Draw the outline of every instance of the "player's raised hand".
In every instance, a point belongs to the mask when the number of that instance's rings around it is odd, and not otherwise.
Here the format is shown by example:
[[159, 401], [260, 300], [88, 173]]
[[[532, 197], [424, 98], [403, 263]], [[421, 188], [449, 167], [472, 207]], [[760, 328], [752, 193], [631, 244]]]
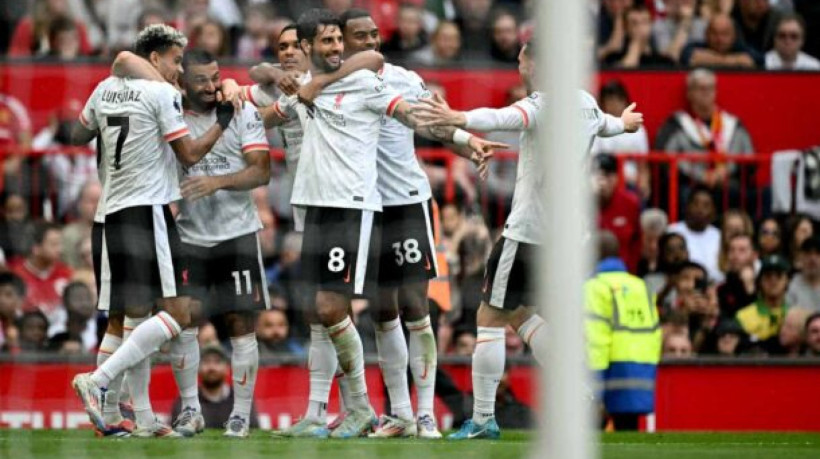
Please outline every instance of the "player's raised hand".
[[244, 105], [244, 101], [242, 97], [242, 89], [234, 79], [226, 79], [221, 82], [220, 88], [217, 92], [217, 100], [221, 102], [223, 101], [231, 103], [234, 107], [236, 113], [240, 113]]
[[432, 98], [419, 99], [419, 104], [415, 110], [415, 114], [420, 122], [419, 127], [442, 126], [456, 126], [460, 127], [466, 125], [466, 118], [463, 112], [452, 110], [447, 102], [439, 93], [435, 93]]
[[495, 150], [501, 150], [510, 149], [509, 145], [503, 143], [490, 141], [481, 138], [477, 136], [473, 135], [469, 140], [467, 144], [472, 151], [471, 160], [477, 167], [482, 180], [486, 179], [489, 172], [489, 160], [493, 157]]
[[624, 125], [625, 132], [635, 133], [643, 124], [643, 114], [639, 112], [634, 112], [635, 107], [636, 109], [637, 104], [633, 102], [622, 112], [621, 119], [623, 121]]
[[300, 87], [299, 79], [301, 78], [301, 74], [297, 72], [282, 72], [281, 76], [276, 80], [276, 86], [284, 93], [288, 95], [294, 95], [299, 91]]
[[214, 194], [220, 187], [218, 176], [190, 176], [184, 180], [180, 187], [181, 193], [184, 199], [192, 201]]

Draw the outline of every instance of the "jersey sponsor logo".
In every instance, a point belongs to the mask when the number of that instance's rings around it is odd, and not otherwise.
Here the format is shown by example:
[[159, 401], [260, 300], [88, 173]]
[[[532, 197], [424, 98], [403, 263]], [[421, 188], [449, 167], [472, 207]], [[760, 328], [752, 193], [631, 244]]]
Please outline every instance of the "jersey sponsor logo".
[[337, 94], [334, 100], [334, 107], [333, 105], [334, 110], [340, 110], [342, 102], [346, 94], [345, 92], [340, 92], [342, 93]]

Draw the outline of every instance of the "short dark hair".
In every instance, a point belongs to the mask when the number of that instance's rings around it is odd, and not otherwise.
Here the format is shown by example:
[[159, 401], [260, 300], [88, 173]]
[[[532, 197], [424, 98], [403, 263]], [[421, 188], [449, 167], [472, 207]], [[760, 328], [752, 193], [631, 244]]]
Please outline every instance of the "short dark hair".
[[362, 9], [356, 8], [352, 8], [345, 11], [339, 18], [342, 25], [342, 29], [346, 28], [349, 21], [357, 19], [371, 17], [372, 15], [369, 11]]
[[186, 37], [179, 31], [165, 24], [155, 24], [147, 27], [140, 32], [135, 40], [134, 51], [139, 56], [147, 59], [151, 53], [155, 51], [161, 54], [174, 46], [178, 46], [184, 49], [187, 45], [188, 41]]
[[340, 18], [328, 9], [320, 9], [314, 8], [302, 14], [297, 21], [297, 38], [300, 40], [306, 40], [312, 43], [319, 31], [320, 26], [337, 26], [341, 31], [343, 27]]
[[57, 224], [49, 222], [38, 222], [35, 226], [33, 236], [33, 241], [34, 245], [38, 245], [42, 244], [45, 239], [47, 235], [50, 231], [54, 231], [61, 232], [61, 227]]
[[783, 23], [793, 21], [797, 22], [800, 27], [803, 34], [805, 35], [806, 31], [806, 23], [803, 17], [798, 13], [784, 13], [779, 19], [776, 24], [775, 29], [775, 33]]
[[808, 316], [805, 322], [805, 331], [807, 331], [811, 323], [816, 320], [820, 319], [820, 312], [816, 312]]
[[707, 187], [699, 184], [692, 187], [686, 199], [686, 205], [692, 204], [694, 202], [695, 198], [698, 194], [703, 194], [709, 197], [713, 204], [715, 204], [713, 195], [711, 190]]
[[21, 298], [26, 296], [26, 286], [24, 281], [20, 277], [15, 274], [11, 272], [2, 272], [0, 275], [0, 286], [10, 285], [16, 292]]
[[278, 37], [277, 36], [277, 41], [280, 40], [282, 35], [286, 32], [292, 30], [297, 31], [297, 39], [298, 37], [297, 23], [290, 23], [282, 29]]
[[83, 282], [79, 281], [74, 281], [65, 286], [63, 291], [63, 295], [62, 295], [64, 306], [68, 307], [67, 306], [69, 296], [74, 290], [81, 289], [85, 289], [90, 292], [91, 290], [89, 286]]
[[182, 62], [183, 69], [187, 71], [190, 65], [206, 65], [216, 61], [215, 57], [208, 51], [200, 48], [196, 48], [191, 50], [186, 51], [183, 57]]
[[69, 17], [60, 15], [52, 19], [49, 28], [49, 38], [53, 40], [58, 33], [77, 30], [77, 26], [74, 20], [70, 19]]
[[49, 322], [47, 316], [42, 312], [38, 310], [34, 310], [36, 311], [31, 311], [23, 314], [22, 316], [18, 318], [17, 323], [18, 328], [22, 329], [25, 322], [34, 319], [41, 319], [45, 324], [46, 328], [50, 327], [49, 326]]
[[602, 101], [607, 98], [611, 97], [615, 97], [620, 98], [626, 101], [629, 101], [629, 95], [626, 88], [621, 81], [617, 79], [607, 81], [601, 88], [600, 93], [600, 100]]

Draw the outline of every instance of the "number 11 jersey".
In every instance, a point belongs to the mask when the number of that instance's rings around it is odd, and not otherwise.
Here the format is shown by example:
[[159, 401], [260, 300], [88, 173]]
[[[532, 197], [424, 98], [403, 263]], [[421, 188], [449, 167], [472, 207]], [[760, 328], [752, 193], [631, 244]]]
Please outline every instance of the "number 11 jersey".
[[109, 77], [96, 87], [80, 115], [80, 121], [89, 130], [99, 130], [102, 141], [102, 153], [106, 158], [97, 166], [106, 168], [103, 189], [105, 200], [105, 211], [107, 215], [129, 207], [152, 205], [164, 205], [181, 198], [177, 171], [177, 162], [169, 143], [190, 133], [184, 121], [181, 93], [168, 83], [136, 79]]

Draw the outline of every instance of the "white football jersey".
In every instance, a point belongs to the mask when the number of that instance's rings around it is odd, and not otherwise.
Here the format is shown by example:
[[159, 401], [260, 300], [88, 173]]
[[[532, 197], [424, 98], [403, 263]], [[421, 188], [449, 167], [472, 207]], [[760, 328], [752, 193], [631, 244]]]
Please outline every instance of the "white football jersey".
[[[544, 154], [537, 139], [538, 119], [545, 103], [543, 94], [536, 92], [500, 111], [503, 115], [497, 129], [522, 130], [520, 137], [520, 148], [516, 182], [511, 211], [504, 228], [503, 236], [509, 239], [531, 244], [538, 244], [542, 242], [545, 224], [544, 193], [545, 168], [543, 159], [537, 155]], [[582, 128], [583, 155], [579, 158], [578, 167], [583, 167], [595, 137], [599, 135], [612, 135], [623, 132], [623, 125], [615, 118], [604, 114], [597, 105], [597, 101], [587, 91], [579, 90]]]
[[310, 113], [293, 97], [282, 97], [274, 105], [279, 112], [289, 118], [303, 117], [304, 136], [291, 201], [295, 205], [361, 209], [381, 211], [382, 201], [377, 186], [377, 146], [382, 119], [386, 116], [392, 116], [392, 112], [402, 99], [401, 95], [389, 88], [376, 73], [368, 70], [360, 70], [326, 87], [314, 102], [314, 108]]
[[[377, 163], [378, 167], [378, 187], [384, 206], [396, 206], [413, 204], [426, 201], [432, 197], [429, 181], [417, 158], [414, 145], [414, 131], [395, 119], [384, 117], [379, 134]], [[392, 64], [385, 64], [380, 74], [387, 86], [400, 94], [405, 101], [412, 104], [417, 103], [420, 98], [429, 98], [431, 95], [420, 76], [414, 72]]]
[[136, 79], [109, 77], [97, 86], [81, 112], [80, 119], [87, 129], [100, 131], [102, 142], [102, 154], [106, 156], [107, 173], [103, 193], [106, 198], [105, 213], [110, 214], [129, 207], [149, 205], [164, 205], [180, 199], [176, 158], [168, 143], [190, 133], [183, 119], [181, 93], [168, 83]]
[[[225, 241], [258, 231], [262, 226], [250, 191], [217, 190], [214, 194], [194, 201], [184, 199], [179, 202], [179, 213], [176, 219], [182, 241], [189, 244], [205, 247], [211, 247]], [[262, 120], [256, 108], [247, 103], [241, 113], [233, 118], [227, 129], [209, 152], [197, 163], [190, 167], [180, 167], [180, 182], [190, 176], [216, 176], [236, 173], [246, 168], [244, 154], [254, 151], [263, 150], [267, 153], [269, 148]], [[198, 113], [187, 110], [184, 118], [193, 136], [200, 137], [216, 123], [216, 112]]]
[[[298, 118], [294, 117], [283, 124], [276, 127], [282, 139], [285, 152], [286, 168], [288, 175], [294, 176], [297, 168], [303, 137], [303, 131], [302, 124]], [[245, 98], [253, 104], [259, 107], [266, 107], [275, 103], [278, 98], [282, 96], [274, 87], [271, 93], [257, 85], [253, 85], [245, 88]], [[303, 84], [309, 80], [309, 74], [306, 74], [299, 82]]]

